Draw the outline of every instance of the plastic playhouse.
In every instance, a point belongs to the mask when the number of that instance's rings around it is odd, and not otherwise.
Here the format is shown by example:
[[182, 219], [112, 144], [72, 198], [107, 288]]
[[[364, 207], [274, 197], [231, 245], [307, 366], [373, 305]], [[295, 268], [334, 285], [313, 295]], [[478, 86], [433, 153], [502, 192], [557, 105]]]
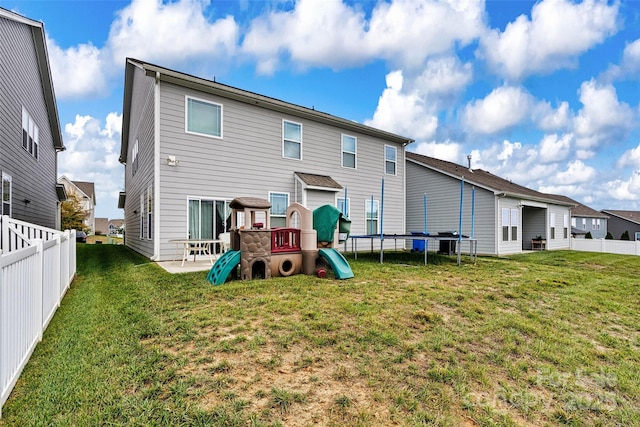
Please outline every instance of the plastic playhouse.
[[240, 280], [267, 279], [273, 277], [284, 277], [296, 274], [323, 275], [322, 265], [325, 261], [331, 268], [338, 279], [348, 279], [354, 276], [349, 264], [341, 253], [333, 247], [337, 233], [339, 242], [347, 240], [350, 229], [350, 221], [335, 206], [325, 205], [312, 211], [298, 203], [291, 204], [286, 211], [286, 227], [271, 228], [269, 220], [271, 205], [269, 201], [259, 198], [243, 197], [234, 199], [230, 204], [231, 210], [230, 249], [221, 256], [212, 267], [207, 277], [208, 281], [215, 285], [223, 284], [228, 279], [238, 279], [238, 267]]

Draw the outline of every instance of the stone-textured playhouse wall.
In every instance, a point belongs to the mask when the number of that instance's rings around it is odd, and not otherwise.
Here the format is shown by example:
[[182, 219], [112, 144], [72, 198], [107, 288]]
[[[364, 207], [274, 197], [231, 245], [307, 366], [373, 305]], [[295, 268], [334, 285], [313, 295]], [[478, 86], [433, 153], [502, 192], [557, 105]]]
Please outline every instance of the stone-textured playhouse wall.
[[255, 278], [263, 278], [267, 279], [271, 277], [271, 230], [240, 230], [241, 270], [241, 280], [251, 280]]

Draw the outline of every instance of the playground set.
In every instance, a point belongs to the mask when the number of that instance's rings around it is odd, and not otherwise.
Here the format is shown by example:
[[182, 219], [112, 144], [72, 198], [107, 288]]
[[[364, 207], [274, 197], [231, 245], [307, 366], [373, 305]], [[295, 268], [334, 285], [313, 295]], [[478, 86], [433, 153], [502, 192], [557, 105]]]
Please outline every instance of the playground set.
[[317, 275], [323, 278], [326, 273], [325, 262], [332, 269], [337, 279], [348, 279], [354, 276], [349, 264], [342, 254], [333, 246], [337, 227], [340, 243], [347, 240], [350, 229], [350, 220], [332, 205], [324, 205], [312, 211], [298, 203], [293, 203], [286, 209], [286, 227], [270, 227], [270, 202], [261, 198], [241, 197], [233, 200], [230, 204], [231, 210], [230, 247], [213, 265], [207, 277], [208, 281], [215, 285], [224, 284], [229, 278], [238, 279], [238, 265], [240, 280], [267, 279], [273, 277], [284, 277], [296, 274]]

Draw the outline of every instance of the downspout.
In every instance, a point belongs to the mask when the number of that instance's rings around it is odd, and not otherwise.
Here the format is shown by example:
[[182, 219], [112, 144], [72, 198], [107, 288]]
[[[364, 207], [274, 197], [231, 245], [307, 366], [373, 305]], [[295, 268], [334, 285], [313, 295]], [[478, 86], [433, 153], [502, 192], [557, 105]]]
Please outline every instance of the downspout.
[[153, 200], [153, 226], [154, 254], [152, 260], [157, 262], [160, 258], [160, 243], [161, 239], [160, 224], [160, 151], [160, 72], [157, 71], [155, 75], [154, 90], [154, 147]]

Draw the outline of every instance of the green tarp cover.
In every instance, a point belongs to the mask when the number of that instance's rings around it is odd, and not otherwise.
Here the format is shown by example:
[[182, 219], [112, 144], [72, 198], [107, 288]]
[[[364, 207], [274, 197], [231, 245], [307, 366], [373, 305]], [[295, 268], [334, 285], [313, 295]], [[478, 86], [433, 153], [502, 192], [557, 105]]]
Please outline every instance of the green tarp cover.
[[317, 241], [322, 242], [333, 242], [335, 230], [338, 225], [338, 223], [341, 218], [345, 222], [351, 222], [347, 217], [342, 217], [342, 213], [335, 206], [329, 205], [323, 205], [313, 211], [313, 227], [317, 233]]

